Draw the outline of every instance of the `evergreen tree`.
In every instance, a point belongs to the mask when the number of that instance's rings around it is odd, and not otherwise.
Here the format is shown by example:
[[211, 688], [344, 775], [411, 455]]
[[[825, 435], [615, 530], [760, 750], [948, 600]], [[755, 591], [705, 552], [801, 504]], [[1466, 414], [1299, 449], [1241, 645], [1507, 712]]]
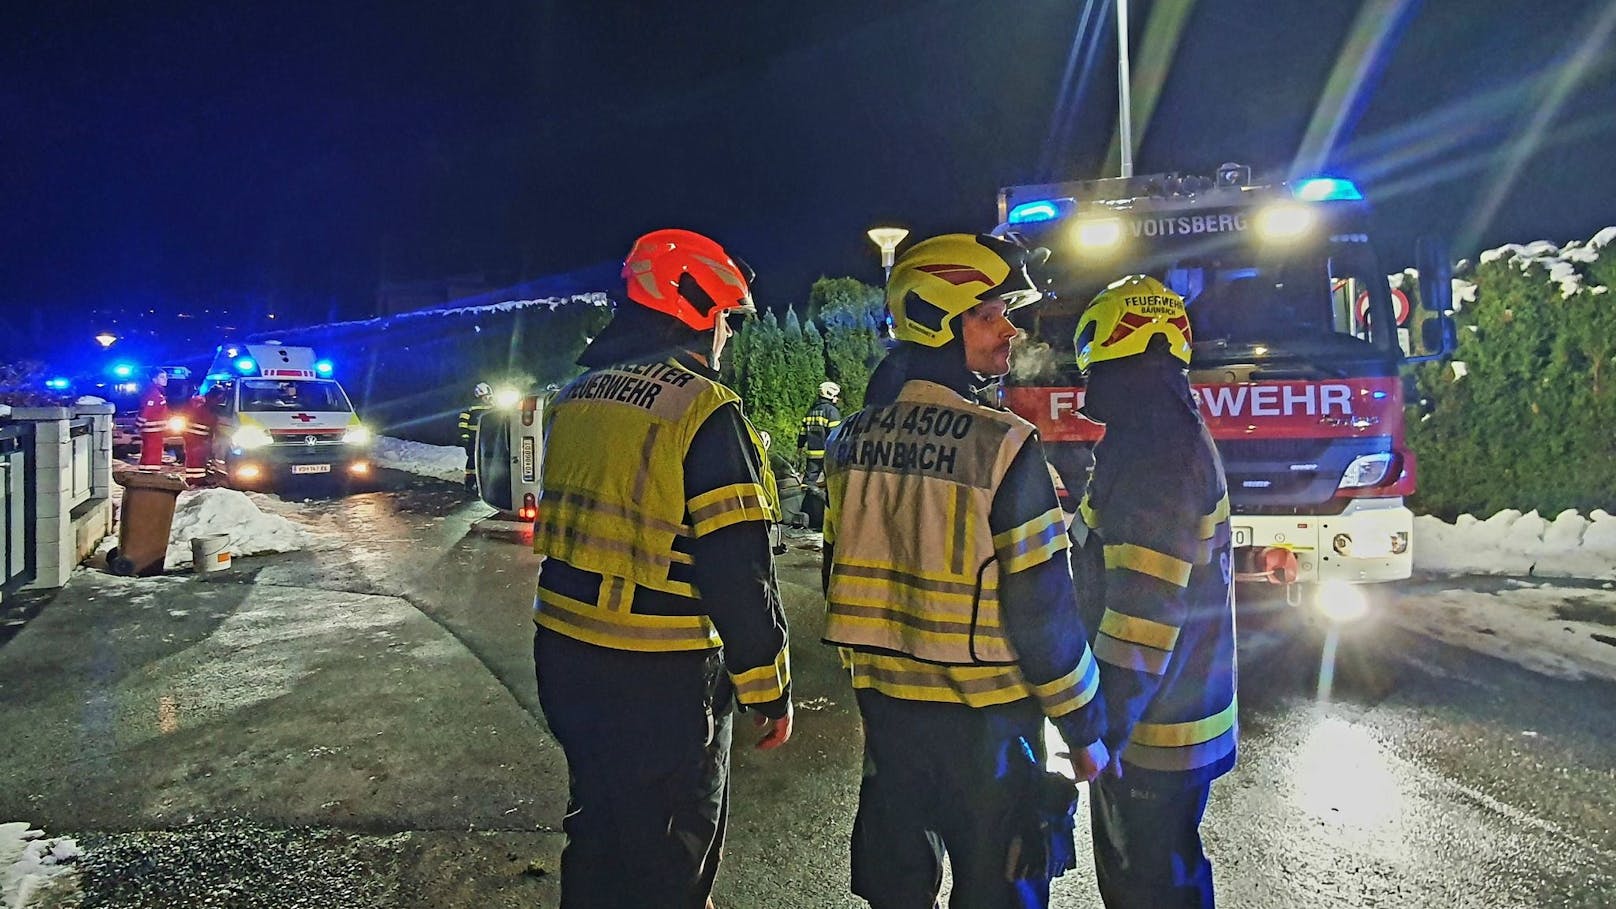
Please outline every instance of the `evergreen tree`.
[[855, 411], [863, 406], [865, 389], [875, 366], [885, 353], [878, 330], [885, 315], [883, 292], [879, 289], [850, 278], [820, 278], [810, 290], [809, 311], [816, 312], [824, 328], [826, 374], [842, 386], [844, 411]]

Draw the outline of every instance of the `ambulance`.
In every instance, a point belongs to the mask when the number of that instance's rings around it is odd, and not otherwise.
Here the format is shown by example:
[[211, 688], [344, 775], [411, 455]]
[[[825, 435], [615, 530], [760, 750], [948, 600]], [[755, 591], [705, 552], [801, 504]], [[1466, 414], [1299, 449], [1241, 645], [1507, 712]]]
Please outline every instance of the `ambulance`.
[[344, 389], [334, 377], [333, 362], [317, 357], [312, 348], [266, 342], [220, 346], [199, 391], [206, 398], [213, 395], [217, 421], [209, 473], [236, 488], [263, 488], [299, 478], [363, 481], [372, 475], [371, 431], [362, 423]]

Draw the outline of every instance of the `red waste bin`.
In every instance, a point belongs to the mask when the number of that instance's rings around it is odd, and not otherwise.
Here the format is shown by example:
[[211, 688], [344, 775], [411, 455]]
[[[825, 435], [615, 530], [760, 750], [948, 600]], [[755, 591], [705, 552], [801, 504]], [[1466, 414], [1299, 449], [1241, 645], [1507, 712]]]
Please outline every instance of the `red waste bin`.
[[189, 487], [182, 477], [167, 473], [129, 470], [114, 471], [114, 480], [125, 489], [119, 518], [118, 545], [107, 552], [107, 565], [113, 574], [125, 576], [157, 574], [163, 570], [178, 493]]

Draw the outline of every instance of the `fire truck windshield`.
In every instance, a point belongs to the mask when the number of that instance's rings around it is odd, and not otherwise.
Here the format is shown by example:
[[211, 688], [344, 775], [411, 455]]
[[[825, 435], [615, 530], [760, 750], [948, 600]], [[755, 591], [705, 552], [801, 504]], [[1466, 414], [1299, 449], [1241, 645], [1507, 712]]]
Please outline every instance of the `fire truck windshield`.
[[1367, 244], [1318, 245], [1283, 253], [1234, 244], [1150, 263], [1133, 262], [1102, 275], [1085, 268], [1057, 267], [1052, 297], [1015, 320], [1031, 336], [1012, 368], [1013, 381], [1042, 381], [1073, 362], [1072, 336], [1080, 310], [1108, 283], [1126, 272], [1143, 272], [1155, 275], [1185, 299], [1191, 321], [1194, 367], [1274, 361], [1290, 361], [1328, 366], [1353, 361], [1392, 359], [1400, 353], [1389, 286]]

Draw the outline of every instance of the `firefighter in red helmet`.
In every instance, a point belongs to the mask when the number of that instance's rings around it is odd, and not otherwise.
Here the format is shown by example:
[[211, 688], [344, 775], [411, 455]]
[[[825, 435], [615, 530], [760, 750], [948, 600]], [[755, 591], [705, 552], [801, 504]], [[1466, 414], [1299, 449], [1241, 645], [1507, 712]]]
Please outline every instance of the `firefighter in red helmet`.
[[587, 371], [557, 392], [547, 411], [541, 499], [534, 527], [534, 548], [543, 558], [536, 587], [534, 656], [541, 707], [567, 758], [571, 785], [562, 868], [562, 907], [704, 907], [718, 866], [728, 803], [728, 770], [734, 705], [752, 712], [763, 731], [756, 747], [772, 749], [789, 739], [792, 721], [786, 623], [774, 577], [769, 531], [779, 512], [761, 438], [745, 418], [737, 395], [718, 381], [719, 358], [732, 331], [729, 318], [753, 311], [749, 268], [708, 237], [684, 230], [657, 230], [638, 239], [623, 265], [627, 300], [578, 360]]

